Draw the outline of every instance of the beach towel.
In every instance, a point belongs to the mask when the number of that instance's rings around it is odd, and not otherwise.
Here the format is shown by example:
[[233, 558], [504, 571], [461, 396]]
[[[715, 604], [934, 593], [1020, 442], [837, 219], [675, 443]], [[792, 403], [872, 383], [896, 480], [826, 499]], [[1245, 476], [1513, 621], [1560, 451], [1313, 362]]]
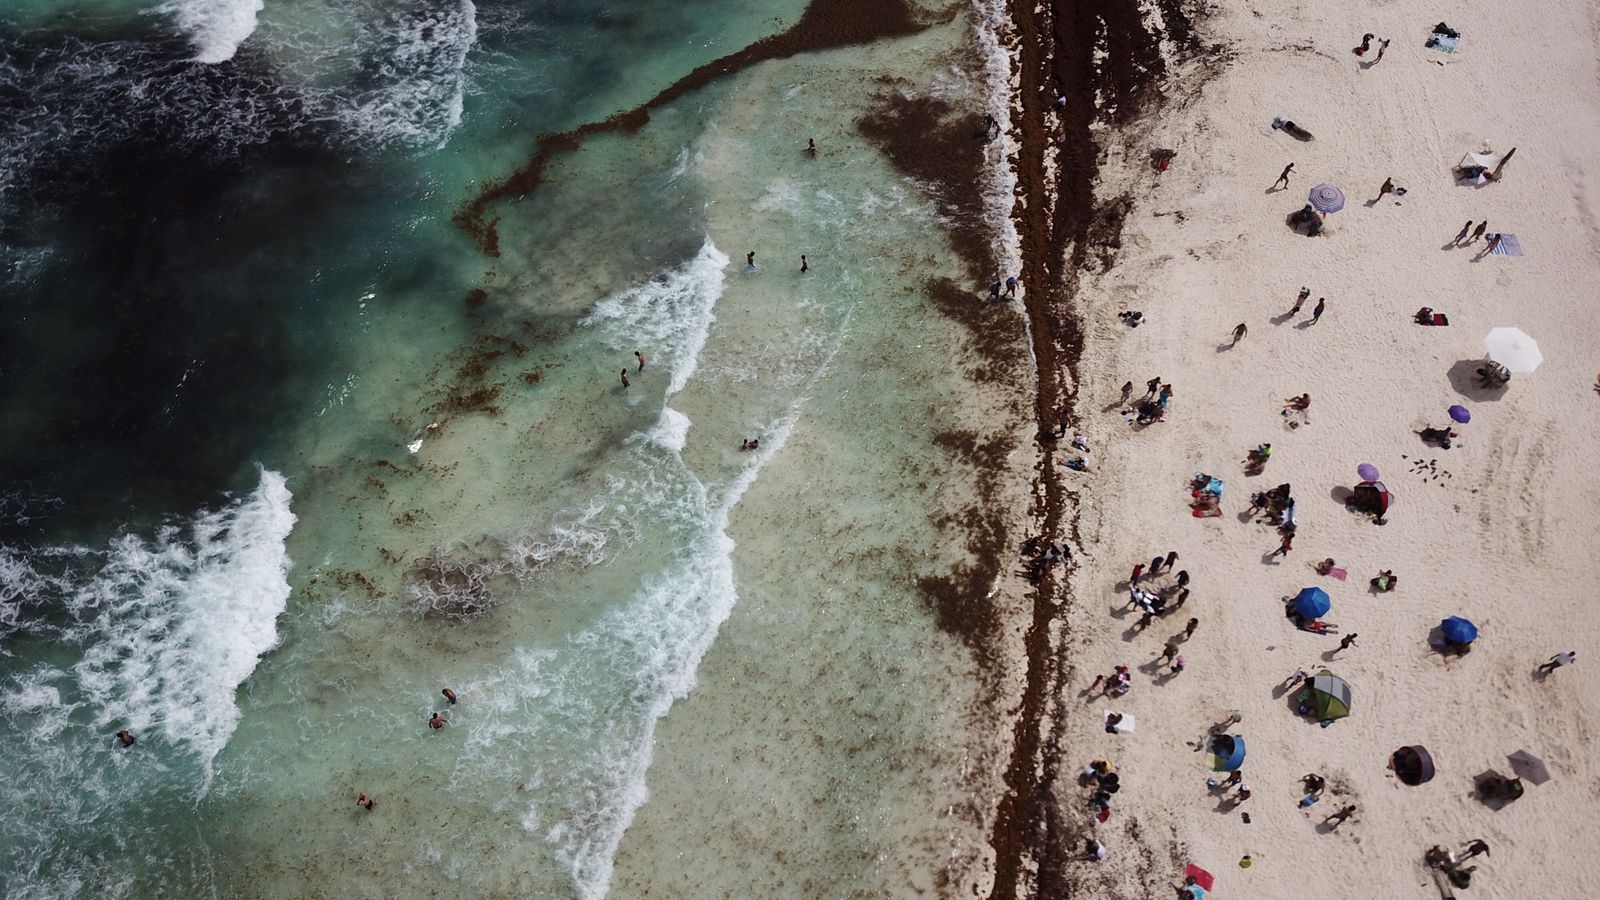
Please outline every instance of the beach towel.
[[[1126, 733], [1134, 731], [1135, 727], [1135, 718], [1132, 714], [1123, 713], [1120, 721], [1113, 727], [1117, 733]], [[1108, 709], [1104, 715], [1108, 720], [1113, 711]]]
[[1437, 34], [1431, 34], [1426, 46], [1437, 51], [1448, 54], [1454, 53], [1459, 45], [1460, 37]]
[[1516, 235], [1508, 233], [1501, 233], [1499, 243], [1494, 250], [1493, 254], [1520, 257], [1525, 255]]

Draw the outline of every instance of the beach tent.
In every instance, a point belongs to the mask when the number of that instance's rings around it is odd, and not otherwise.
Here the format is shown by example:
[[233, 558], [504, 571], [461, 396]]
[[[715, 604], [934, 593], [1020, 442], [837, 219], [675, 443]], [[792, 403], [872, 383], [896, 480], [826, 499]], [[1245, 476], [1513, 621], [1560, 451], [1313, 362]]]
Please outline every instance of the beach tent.
[[1456, 644], [1469, 644], [1477, 638], [1478, 632], [1477, 626], [1469, 620], [1459, 616], [1453, 616], [1443, 620], [1440, 625], [1441, 632], [1445, 639]]
[[1429, 782], [1435, 776], [1435, 768], [1429, 752], [1423, 746], [1405, 746], [1398, 749], [1391, 757], [1391, 767], [1402, 782], [1414, 786]]
[[1245, 744], [1241, 736], [1235, 735], [1219, 734], [1212, 737], [1210, 743], [1210, 762], [1213, 771], [1236, 771], [1241, 766], [1246, 754]]
[[1386, 513], [1393, 499], [1382, 481], [1364, 481], [1356, 486], [1352, 497], [1347, 500], [1348, 504], [1361, 511], [1373, 514], [1380, 517]]
[[1326, 592], [1316, 587], [1308, 587], [1301, 590], [1293, 600], [1293, 609], [1296, 614], [1307, 619], [1316, 619], [1326, 614], [1331, 609], [1331, 602]]
[[1318, 719], [1324, 721], [1334, 720], [1349, 715], [1352, 699], [1350, 686], [1341, 678], [1325, 669], [1308, 681], [1308, 688], [1310, 704]]
[[1479, 169], [1484, 170], [1471, 177], [1460, 177], [1461, 183], [1481, 186], [1490, 182], [1488, 177], [1505, 159], [1506, 155], [1490, 153], [1469, 153], [1464, 155], [1457, 167], [1458, 173], [1462, 170], [1473, 171]]
[[1522, 778], [1536, 785], [1541, 785], [1549, 781], [1551, 777], [1543, 760], [1523, 749], [1507, 756], [1513, 770], [1517, 777]]

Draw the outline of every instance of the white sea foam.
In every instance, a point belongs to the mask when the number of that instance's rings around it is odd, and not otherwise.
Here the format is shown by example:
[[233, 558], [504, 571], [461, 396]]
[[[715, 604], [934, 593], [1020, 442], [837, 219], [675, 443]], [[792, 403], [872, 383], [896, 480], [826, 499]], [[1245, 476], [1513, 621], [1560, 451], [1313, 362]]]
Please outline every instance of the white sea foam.
[[263, 0], [171, 0], [157, 9], [171, 15], [195, 48], [194, 61], [213, 65], [232, 59], [240, 46], [256, 29], [257, 15], [263, 8]]
[[60, 668], [44, 667], [29, 678], [0, 687], [0, 706], [35, 703], [47, 685], [68, 682], [78, 703], [90, 712], [87, 724], [97, 737], [126, 726], [137, 733], [160, 733], [168, 743], [190, 752], [202, 766], [207, 766], [230, 738], [239, 717], [233, 694], [277, 640], [276, 622], [288, 599], [286, 539], [295, 519], [289, 508], [291, 496], [280, 474], [263, 470], [259, 486], [248, 496], [222, 509], [199, 513], [185, 527], [165, 526], [151, 540], [128, 534], [114, 539], [107, 549], [60, 548], [39, 552], [62, 575], [43, 575], [11, 548], [0, 555], [0, 595], [47, 593], [55, 615], [47, 622], [18, 624], [52, 634], [58, 644], [78, 649], [76, 662]]
[[[1009, 274], [1021, 274], [1021, 243], [1013, 213], [1016, 201], [1017, 177], [1012, 162], [1018, 151], [1008, 127], [1002, 127], [1000, 137], [986, 146], [986, 162], [982, 174], [985, 218], [993, 236], [995, 253], [1002, 271]], [[1001, 123], [1010, 124], [1014, 89], [1012, 56], [1006, 49], [1006, 41], [1015, 39], [1006, 0], [973, 0], [977, 20], [976, 38], [982, 61], [982, 75], [986, 111]], [[1031, 324], [1019, 304], [1018, 312], [1030, 337], [1026, 343], [1032, 358]], [[1036, 371], [1036, 360], [1029, 371]]]
[[619, 343], [617, 349], [630, 351], [642, 347], [656, 348], [654, 364], [665, 365], [670, 373], [667, 397], [682, 391], [696, 370], [714, 317], [713, 309], [724, 288], [726, 266], [730, 259], [707, 238], [696, 256], [676, 268], [648, 282], [624, 290], [599, 301], [581, 325], [604, 328], [606, 335]]

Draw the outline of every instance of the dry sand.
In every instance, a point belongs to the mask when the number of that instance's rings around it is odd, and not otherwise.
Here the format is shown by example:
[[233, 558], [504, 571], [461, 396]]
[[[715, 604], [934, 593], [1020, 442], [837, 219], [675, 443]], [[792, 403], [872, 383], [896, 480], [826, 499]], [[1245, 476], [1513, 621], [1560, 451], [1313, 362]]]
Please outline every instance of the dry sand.
[[[1109, 822], [1095, 829], [1111, 851], [1105, 863], [1075, 863], [1092, 897], [1167, 897], [1188, 860], [1217, 874], [1217, 898], [1438, 897], [1421, 855], [1433, 844], [1490, 843], [1467, 897], [1571, 897], [1588, 894], [1584, 853], [1600, 846], [1600, 765], [1592, 746], [1600, 720], [1600, 648], [1590, 607], [1600, 495], [1592, 461], [1600, 449], [1599, 177], [1593, 154], [1600, 123], [1595, 7], [1580, 0], [1554, 0], [1538, 7], [1476, 1], [1443, 5], [1229, 1], [1206, 21], [1207, 41], [1224, 41], [1233, 57], [1201, 93], [1108, 152], [1099, 200], [1126, 190], [1136, 198], [1117, 265], [1078, 291], [1087, 339], [1078, 404], [1094, 472], [1067, 474], [1084, 486], [1070, 622], [1078, 688], [1119, 662], [1135, 667], [1132, 694], [1115, 701], [1084, 695], [1065, 742], [1072, 771], [1098, 756], [1113, 759], [1124, 781]], [[1122, 585], [1133, 565], [1173, 548], [1194, 580], [1188, 606], [1135, 634]], [[1242, 710], [1251, 800], [1229, 812], [1207, 788], [1205, 757], [1188, 746], [1230, 709]], [[1491, 326], [1517, 325], [1538, 339], [1547, 361], [1496, 395], [1466, 384]], [[1291, 671], [1328, 666], [1354, 686], [1354, 714], [1325, 728], [1295, 714], [1278, 686]], [[1523, 747], [1547, 759], [1553, 779], [1497, 812], [1473, 799], [1473, 777]], [[1292, 483], [1301, 527], [1287, 559], [1264, 559], [1279, 543], [1272, 527], [1243, 520], [1251, 492]], [[1331, 621], [1360, 641], [1330, 658], [1339, 638], [1294, 630], [1279, 599], [1313, 584], [1332, 594]], [[1121, 383], [1160, 376], [1177, 387], [1168, 421], [1138, 430], [1115, 411]], [[1377, 464], [1397, 499], [1385, 527], [1347, 512], [1335, 493], [1354, 484], [1358, 462]], [[1321, 239], [1291, 234], [1283, 220], [1323, 180], [1343, 187], [1350, 201]], [[1518, 149], [1501, 182], [1477, 189], [1455, 185], [1450, 167], [1487, 141], [1495, 150]], [[1447, 246], [1467, 219], [1519, 235], [1528, 255], [1516, 259]], [[1483, 629], [1473, 652], [1449, 662], [1427, 646], [1431, 628], [1458, 612]], [[1418, 742], [1433, 751], [1439, 776], [1421, 787], [1402, 786], [1386, 767], [1391, 751]], [[1414, 432], [1460, 402], [1475, 416], [1451, 451], [1423, 445]], [[1222, 518], [1191, 518], [1187, 482], [1200, 470], [1227, 480]], [[1182, 648], [1188, 670], [1166, 679], [1145, 668], [1192, 614], [1201, 626]], [[1440, 17], [1465, 32], [1459, 52], [1446, 57], [1422, 46]], [[1280, 413], [1283, 397], [1310, 392], [1312, 424], [1290, 431]], [[1351, 51], [1366, 30], [1393, 40], [1381, 62], [1366, 67]], [[1136, 733], [1105, 735], [1097, 713], [1108, 706], [1137, 715]], [[1299, 776], [1315, 770], [1329, 779], [1329, 796], [1303, 811]], [[1277, 448], [1263, 476], [1245, 478], [1239, 461], [1264, 440]], [[1317, 134], [1308, 145], [1265, 128], [1274, 115], [1288, 115]], [[1534, 666], [1570, 648], [1579, 662], [1539, 681]], [[1396, 593], [1372, 595], [1366, 581], [1383, 567], [1401, 575]], [[1410, 317], [1422, 305], [1449, 314], [1449, 328], [1418, 327]], [[1350, 572], [1347, 583], [1316, 575], [1311, 565], [1328, 556]], [[1153, 146], [1178, 150], [1170, 171], [1157, 174], [1147, 162]], [[1359, 812], [1334, 832], [1318, 824], [1344, 802]], [[1086, 801], [1068, 777], [1060, 800], [1078, 816]], [[1386, 176], [1408, 192], [1367, 206]], [[1129, 330], [1117, 319], [1119, 309], [1142, 309], [1149, 323]], [[1301, 284], [1313, 291], [1302, 315], [1284, 318]], [[1288, 190], [1267, 191], [1289, 161], [1296, 165]], [[1329, 299], [1321, 323], [1307, 326], [1317, 297]], [[1250, 334], [1231, 350], [1228, 335], [1242, 321]], [[1450, 477], [1412, 472], [1420, 458]]]

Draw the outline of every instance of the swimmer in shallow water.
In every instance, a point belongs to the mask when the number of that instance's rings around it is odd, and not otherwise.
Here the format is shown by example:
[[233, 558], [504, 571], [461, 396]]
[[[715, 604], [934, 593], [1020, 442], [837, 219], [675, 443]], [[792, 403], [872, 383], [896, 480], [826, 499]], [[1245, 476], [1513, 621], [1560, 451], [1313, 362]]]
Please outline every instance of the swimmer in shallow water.
[[742, 442], [741, 451], [751, 451], [759, 449], [759, 439], [747, 439]]

